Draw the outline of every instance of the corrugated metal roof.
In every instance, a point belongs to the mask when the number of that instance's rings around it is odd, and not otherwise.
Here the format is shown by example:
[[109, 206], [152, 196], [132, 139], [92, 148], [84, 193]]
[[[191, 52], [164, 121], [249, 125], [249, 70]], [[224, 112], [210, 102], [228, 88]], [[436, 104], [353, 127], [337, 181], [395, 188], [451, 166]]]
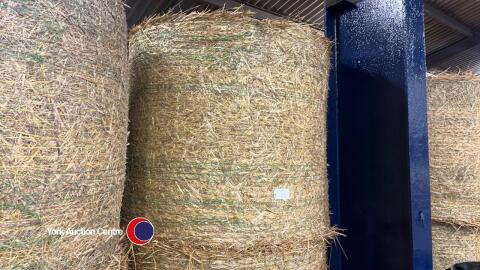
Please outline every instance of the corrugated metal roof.
[[[467, 27], [473, 32], [477, 31], [480, 33], [480, 0], [427, 0], [425, 1]], [[453, 45], [459, 41], [466, 39], [468, 37], [438, 22], [427, 15], [425, 20], [426, 38], [427, 55]], [[472, 48], [446, 59], [440, 65], [429, 67], [433, 69], [442, 69], [463, 70], [476, 72], [480, 72], [480, 47], [476, 46]]]
[[440, 65], [440, 69], [449, 69], [453, 71], [465, 71], [465, 70], [477, 73], [480, 73], [480, 45], [477, 46], [451, 58], [446, 61]]
[[426, 14], [425, 17], [425, 28], [426, 44], [426, 48], [427, 54], [437, 51], [465, 38], [463, 34], [457, 32], [447, 27], [436, 21], [432, 18]]
[[265, 10], [272, 12], [281, 16], [286, 17], [295, 21], [298, 21], [314, 25], [316, 27], [321, 29], [324, 24], [324, 0], [240, 0], [239, 2]]
[[444, 11], [448, 14], [451, 15], [472, 28], [480, 31], [480, 0], [428, 0], [428, 2], [434, 5], [438, 8]]

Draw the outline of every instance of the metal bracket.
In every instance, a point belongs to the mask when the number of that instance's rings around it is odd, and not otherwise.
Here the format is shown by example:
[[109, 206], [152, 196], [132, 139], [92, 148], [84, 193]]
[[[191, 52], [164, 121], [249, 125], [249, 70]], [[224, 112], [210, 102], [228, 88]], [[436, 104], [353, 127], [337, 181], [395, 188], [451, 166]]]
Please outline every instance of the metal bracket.
[[345, 3], [356, 4], [360, 2], [361, 1], [363, 0], [326, 0], [326, 7], [328, 8], [336, 5], [341, 3]]

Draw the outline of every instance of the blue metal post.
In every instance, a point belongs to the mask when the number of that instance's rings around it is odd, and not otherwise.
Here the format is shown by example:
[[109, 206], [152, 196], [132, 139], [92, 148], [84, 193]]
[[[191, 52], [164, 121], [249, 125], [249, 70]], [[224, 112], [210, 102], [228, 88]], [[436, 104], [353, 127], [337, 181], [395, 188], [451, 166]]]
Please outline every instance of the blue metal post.
[[428, 164], [428, 137], [426, 107], [425, 58], [423, 16], [423, 0], [364, 0], [355, 6], [347, 3], [327, 8], [326, 25], [327, 35], [335, 41], [332, 72], [330, 81], [328, 157], [329, 161], [330, 193], [333, 224], [345, 230], [346, 237], [340, 239], [340, 245], [333, 245], [330, 256], [331, 270], [365, 269], [412, 270], [432, 270], [430, 206]]

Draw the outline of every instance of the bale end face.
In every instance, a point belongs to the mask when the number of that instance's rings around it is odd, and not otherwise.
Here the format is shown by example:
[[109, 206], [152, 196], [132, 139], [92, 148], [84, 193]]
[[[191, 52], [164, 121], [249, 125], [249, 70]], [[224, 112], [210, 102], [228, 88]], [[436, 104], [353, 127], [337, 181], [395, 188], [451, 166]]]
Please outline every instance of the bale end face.
[[430, 163], [433, 233], [434, 264], [436, 270], [443, 270], [456, 263], [471, 261], [480, 261], [480, 207], [478, 200], [480, 194], [480, 78], [472, 75], [441, 74], [428, 77], [428, 91], [429, 107], [428, 112], [429, 126]]
[[134, 85], [131, 108], [131, 143], [126, 197], [124, 208], [126, 216], [146, 216], [156, 225], [156, 241], [138, 250], [137, 262], [149, 269], [155, 265], [163, 269], [205, 268], [218, 269], [289, 269], [296, 265], [301, 269], [326, 269], [326, 244], [336, 234], [329, 225], [328, 188], [326, 169], [326, 107], [330, 44], [322, 35], [309, 27], [288, 22], [259, 21], [240, 13], [215, 12], [184, 15], [169, 15], [151, 20], [135, 30], [130, 39], [130, 59], [132, 64]]

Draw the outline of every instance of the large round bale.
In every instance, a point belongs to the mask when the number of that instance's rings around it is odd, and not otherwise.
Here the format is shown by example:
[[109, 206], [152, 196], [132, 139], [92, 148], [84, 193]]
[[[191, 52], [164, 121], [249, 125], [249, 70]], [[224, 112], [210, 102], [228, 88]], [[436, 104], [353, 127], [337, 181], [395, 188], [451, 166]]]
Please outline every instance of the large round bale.
[[326, 145], [326, 103], [330, 45], [323, 35], [307, 26], [284, 21], [260, 21], [240, 12], [222, 12], [210, 13], [172, 14], [152, 19], [134, 29], [130, 41], [130, 60], [134, 71], [131, 110], [131, 134], [128, 176], [124, 205], [126, 217], [143, 216], [154, 222], [156, 233], [153, 243], [137, 250], [136, 262], [146, 269], [246, 269], [327, 269], [326, 250], [327, 243], [335, 234], [329, 225], [329, 210], [327, 194]]
[[120, 0], [79, 1], [27, 0], [0, 1], [0, 269], [103, 269], [115, 264], [115, 250], [120, 236], [114, 234], [119, 231], [102, 232], [95, 229], [118, 229], [125, 171], [128, 112], [127, 33], [123, 4]]
[[430, 160], [434, 259], [435, 269], [443, 270], [456, 263], [471, 261], [480, 261], [480, 206], [479, 202], [480, 194], [480, 77], [463, 75], [442, 74], [430, 76], [428, 81]]
[[444, 270], [457, 263], [479, 261], [480, 247], [480, 233], [478, 229], [466, 227], [461, 228], [455, 227], [450, 224], [434, 223], [432, 230], [433, 238], [434, 270]]

